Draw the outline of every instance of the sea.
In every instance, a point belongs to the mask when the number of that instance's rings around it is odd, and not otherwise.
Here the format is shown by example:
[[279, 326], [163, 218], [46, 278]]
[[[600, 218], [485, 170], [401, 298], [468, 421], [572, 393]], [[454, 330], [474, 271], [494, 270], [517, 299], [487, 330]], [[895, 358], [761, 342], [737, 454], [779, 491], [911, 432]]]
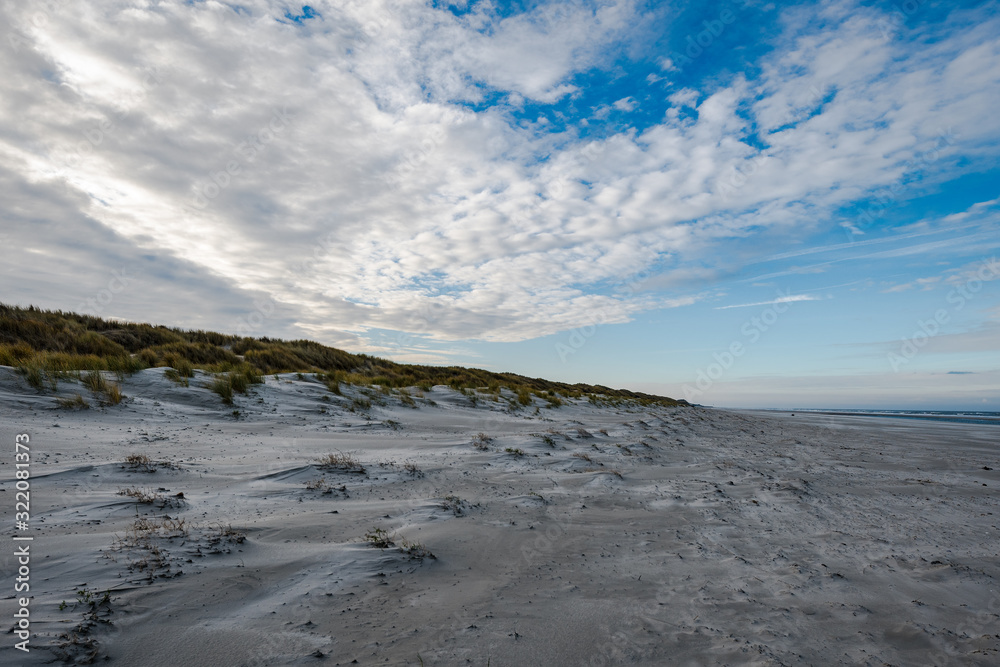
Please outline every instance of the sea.
[[978, 411], [894, 410], [836, 409], [811, 409], [773, 410], [784, 413], [793, 413], [860, 416], [929, 420], [957, 423], [986, 424], [992, 424], [1000, 426], [1000, 412]]

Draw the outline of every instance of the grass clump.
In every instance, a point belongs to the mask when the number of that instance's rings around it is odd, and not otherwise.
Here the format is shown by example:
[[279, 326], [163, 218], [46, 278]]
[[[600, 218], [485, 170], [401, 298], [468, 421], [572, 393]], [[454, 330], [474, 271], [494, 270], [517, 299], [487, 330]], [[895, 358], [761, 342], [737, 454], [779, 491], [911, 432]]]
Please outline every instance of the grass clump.
[[136, 486], [120, 488], [116, 495], [126, 496], [134, 499], [136, 503], [153, 505], [159, 508], [174, 507], [182, 505], [183, 492], [171, 497], [166, 497], [161, 493], [146, 489]]
[[59, 610], [62, 611], [68, 608], [73, 609], [82, 606], [92, 612], [97, 610], [100, 606], [110, 605], [111, 599], [110, 590], [106, 590], [102, 593], [97, 589], [91, 590], [82, 588], [76, 591], [76, 599], [71, 605], [67, 604], [65, 600], [60, 603]]
[[415, 401], [408, 391], [404, 388], [398, 391], [399, 398], [402, 404], [415, 409], [418, 407]]
[[89, 409], [90, 406], [81, 394], [77, 393], [71, 398], [60, 398], [56, 400], [60, 408], [71, 409]]
[[124, 398], [119, 385], [112, 381], [107, 380], [101, 371], [92, 370], [81, 376], [81, 382], [86, 387], [97, 397], [103, 405], [118, 405]]
[[[158, 468], [177, 469], [177, 465], [169, 461], [163, 460], [153, 460], [147, 454], [131, 453], [126, 456], [122, 462], [121, 466], [131, 471], [149, 473], [155, 473]], [[182, 493], [176, 497], [183, 497]]]
[[463, 516], [468, 505], [465, 501], [456, 495], [446, 495], [441, 504], [441, 508], [451, 512], [455, 516]]
[[507, 453], [517, 457], [521, 457], [525, 455], [524, 451], [520, 448], [506, 447], [504, 451]]
[[120, 489], [116, 494], [133, 498], [137, 503], [146, 504], [152, 504], [165, 501], [165, 497], [162, 494], [138, 487], [134, 486]]
[[312, 491], [318, 491], [325, 495], [332, 495], [334, 491], [338, 491], [346, 497], [347, 493], [346, 485], [341, 485], [339, 488], [335, 488], [327, 482], [325, 477], [311, 480], [305, 482], [305, 489]]
[[391, 535], [385, 528], [375, 527], [365, 533], [364, 538], [369, 545], [374, 548], [384, 549], [389, 548], [395, 545]]
[[308, 490], [313, 490], [326, 491], [331, 489], [324, 476], [320, 478], [316, 479], [305, 482], [305, 488]]
[[212, 547], [224, 543], [230, 543], [241, 544], [246, 541], [246, 532], [233, 528], [230, 524], [223, 526], [221, 523], [217, 526], [216, 531], [209, 536], [209, 543]]
[[479, 432], [472, 440], [472, 444], [477, 450], [486, 451], [489, 449], [489, 445], [493, 443], [494, 439], [486, 434], [487, 433]]
[[189, 386], [189, 378], [194, 377], [194, 368], [190, 361], [183, 358], [179, 358], [175, 361], [176, 367], [167, 368], [164, 372], [165, 377], [185, 387]]
[[124, 465], [133, 469], [138, 469], [147, 472], [151, 472], [156, 471], [152, 461], [148, 455], [132, 453], [126, 456], [123, 462]]
[[[394, 540], [394, 535], [390, 534], [386, 529], [379, 527], [374, 527], [365, 533], [364, 538], [368, 545], [374, 548], [385, 549], [397, 546]], [[402, 539], [399, 545], [399, 550], [410, 558], [421, 560], [425, 558], [436, 559], [436, 556], [427, 549], [423, 544]]]
[[320, 458], [318, 464], [320, 468], [330, 469], [342, 472], [363, 474], [366, 473], [366, 469], [362, 463], [355, 457], [349, 453], [339, 452], [328, 454]]
[[108, 382], [102, 402], [104, 405], [116, 405], [120, 404], [124, 397], [118, 384]]
[[55, 384], [53, 378], [48, 374], [44, 368], [35, 363], [28, 363], [23, 365], [18, 366], [17, 370], [22, 375], [30, 386], [40, 392], [44, 392], [46, 383]]
[[517, 402], [523, 406], [528, 406], [532, 404], [533, 400], [531, 390], [527, 387], [521, 386], [516, 388]]
[[421, 560], [427, 558], [432, 559], [436, 559], [435, 555], [421, 543], [413, 542], [403, 539], [400, 544], [400, 551], [412, 559]]
[[358, 410], [362, 411], [366, 411], [370, 410], [372, 406], [372, 402], [370, 400], [363, 398], [359, 396], [352, 397], [352, 404], [349, 409], [349, 410], [353, 412]]
[[209, 387], [213, 392], [220, 396], [223, 402], [228, 405], [233, 403], [233, 389], [232, 384], [228, 376], [219, 376], [214, 379]]
[[556, 446], [555, 441], [550, 435], [546, 434], [534, 434], [538, 437], [541, 438], [542, 442], [547, 445], [554, 448]]
[[264, 377], [256, 368], [248, 364], [242, 364], [234, 369], [216, 376], [209, 387], [214, 393], [218, 394], [225, 404], [232, 404], [235, 393], [246, 394], [252, 385], [264, 383]]

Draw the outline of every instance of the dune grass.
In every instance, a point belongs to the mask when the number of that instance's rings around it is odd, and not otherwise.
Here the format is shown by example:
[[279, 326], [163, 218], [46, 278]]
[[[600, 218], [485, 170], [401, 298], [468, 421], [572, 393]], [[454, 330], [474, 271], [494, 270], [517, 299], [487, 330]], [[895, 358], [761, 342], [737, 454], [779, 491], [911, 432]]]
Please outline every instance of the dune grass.
[[[41, 392], [61, 379], [59, 373], [107, 371], [115, 374], [120, 382], [128, 375], [150, 367], [169, 367], [168, 377], [182, 384], [198, 369], [217, 375], [211, 388], [231, 403], [233, 394], [244, 393], [257, 376], [284, 373], [312, 373], [336, 395], [341, 393], [341, 385], [376, 386], [385, 394], [413, 386], [426, 393], [440, 385], [471, 391], [470, 397], [481, 391], [498, 401], [503, 387], [514, 393], [514, 406], [531, 406], [536, 395], [554, 409], [568, 399], [587, 398], [596, 403], [619, 404], [624, 401], [672, 406], [685, 403], [669, 398], [598, 385], [561, 383], [509, 373], [501, 373], [472, 368], [401, 364], [365, 354], [354, 354], [307, 340], [286, 340], [244, 337], [201, 330], [189, 330], [99, 318], [74, 313], [0, 304], [0, 364], [20, 369], [28, 384]], [[404, 394], [397, 393], [404, 404], [411, 405]]]
[[246, 394], [252, 385], [264, 383], [264, 378], [257, 368], [249, 364], [244, 363], [230, 371], [216, 375], [208, 387], [222, 398], [223, 402], [232, 405], [234, 394]]

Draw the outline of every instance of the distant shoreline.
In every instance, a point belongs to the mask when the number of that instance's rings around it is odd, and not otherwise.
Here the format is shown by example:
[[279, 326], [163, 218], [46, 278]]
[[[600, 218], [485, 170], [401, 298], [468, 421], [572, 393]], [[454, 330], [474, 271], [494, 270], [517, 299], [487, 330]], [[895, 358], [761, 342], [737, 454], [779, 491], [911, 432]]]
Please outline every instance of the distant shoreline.
[[1000, 413], [966, 413], [957, 411], [951, 412], [942, 411], [937, 413], [931, 412], [917, 413], [882, 411], [848, 411], [805, 409], [798, 410], [780, 409], [765, 409], [739, 409], [742, 411], [772, 413], [782, 413], [792, 415], [798, 413], [812, 415], [845, 416], [917, 419], [941, 422], [973, 424], [988, 424], [1000, 426]]

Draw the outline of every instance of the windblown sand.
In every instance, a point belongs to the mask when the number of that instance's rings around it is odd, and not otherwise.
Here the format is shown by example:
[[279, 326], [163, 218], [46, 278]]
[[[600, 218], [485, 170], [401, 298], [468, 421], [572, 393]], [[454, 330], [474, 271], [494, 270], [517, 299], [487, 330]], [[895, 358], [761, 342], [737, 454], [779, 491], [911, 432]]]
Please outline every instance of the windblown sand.
[[[75, 382], [60, 382], [58, 397], [82, 393], [94, 406], [81, 412], [57, 408], [54, 394], [39, 395], [10, 369], [0, 368], [2, 508], [5, 525], [14, 526], [14, 434], [31, 435], [31, 653], [13, 650], [14, 634], [5, 634], [0, 664], [36, 666], [58, 658], [124, 665], [734, 665], [996, 665], [1000, 648], [1000, 426], [807, 415], [769, 415], [686, 408], [599, 407], [580, 400], [552, 409], [543, 402], [513, 412], [509, 404], [438, 387], [406, 406], [394, 395], [352, 413], [353, 386], [337, 397], [316, 381], [281, 375], [225, 407], [200, 375], [185, 388], [164, 378], [162, 368], [143, 371], [124, 382], [125, 404], [102, 408]], [[366, 467], [364, 474], [321, 467], [320, 456], [350, 452]], [[4, 549], [5, 617], [13, 615], [16, 560]], [[394, 535], [394, 548], [372, 548], [363, 536], [377, 526]], [[421, 544], [437, 558], [417, 558], [400, 551], [404, 540]], [[77, 600], [79, 590], [112, 592], [108, 604]], [[134, 486], [155, 496], [151, 504], [118, 492]], [[148, 455], [151, 466], [124, 464], [129, 454]], [[475, 447], [478, 432], [492, 438]]]

